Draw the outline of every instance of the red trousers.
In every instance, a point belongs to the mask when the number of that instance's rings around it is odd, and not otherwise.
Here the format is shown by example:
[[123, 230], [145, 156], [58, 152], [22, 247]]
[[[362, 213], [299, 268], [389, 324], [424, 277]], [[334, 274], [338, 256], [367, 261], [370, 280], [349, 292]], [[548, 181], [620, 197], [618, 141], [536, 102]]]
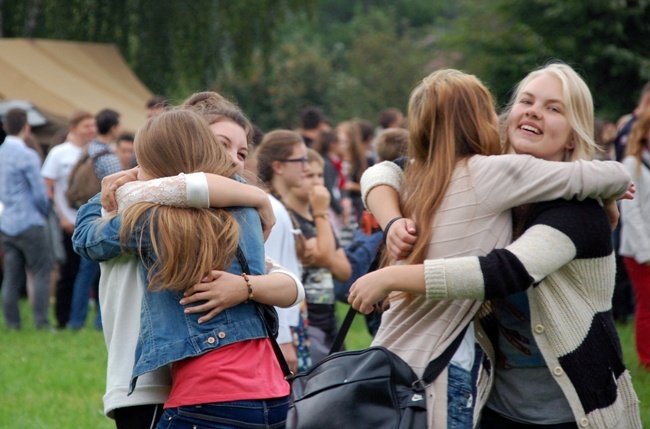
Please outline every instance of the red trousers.
[[650, 367], [650, 266], [639, 264], [633, 258], [625, 257], [623, 259], [629, 277], [635, 292], [636, 307], [635, 308], [635, 329], [636, 347], [640, 363], [646, 367]]

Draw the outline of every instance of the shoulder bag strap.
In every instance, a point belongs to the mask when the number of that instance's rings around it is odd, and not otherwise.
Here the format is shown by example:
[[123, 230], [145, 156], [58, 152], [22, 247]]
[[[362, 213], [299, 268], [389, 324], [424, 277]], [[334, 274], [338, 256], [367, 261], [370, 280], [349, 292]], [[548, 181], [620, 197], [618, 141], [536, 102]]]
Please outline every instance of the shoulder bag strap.
[[351, 326], [355, 316], [357, 313], [355, 309], [351, 305], [342, 324], [335, 339], [329, 352], [329, 355], [340, 351], [346, 336]]
[[[421, 380], [423, 381], [425, 386], [433, 382], [437, 377], [448, 365], [464, 338], [468, 328], [469, 324], [468, 324], [443, 353], [429, 363], [425, 369]], [[472, 324], [472, 321], [468, 322]]]
[[[451, 359], [458, 349], [467, 331], [469, 323], [443, 353], [428, 364], [421, 379], [425, 386], [434, 381], [437, 377], [448, 365]], [[357, 312], [351, 305], [345, 318], [330, 350], [330, 354], [340, 351], [345, 338], [350, 328], [354, 318]]]
[[[272, 333], [271, 327], [268, 324], [265, 317], [263, 316], [260, 304], [255, 301], [253, 301], [257, 311], [264, 324], [268, 336], [271, 342], [274, 351], [286, 380], [293, 376], [293, 373], [290, 369], [278, 344], [275, 337]], [[250, 270], [243, 252], [240, 246], [238, 246], [236, 252], [236, 256], [241, 266], [244, 273], [250, 274]]]

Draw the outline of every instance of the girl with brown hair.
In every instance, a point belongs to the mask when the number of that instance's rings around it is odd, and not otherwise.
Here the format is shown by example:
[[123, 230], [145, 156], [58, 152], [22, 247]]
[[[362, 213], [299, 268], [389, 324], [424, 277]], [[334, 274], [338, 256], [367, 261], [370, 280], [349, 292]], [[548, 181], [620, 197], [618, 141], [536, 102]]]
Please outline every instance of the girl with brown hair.
[[367, 159], [362, 137], [362, 132], [359, 120], [350, 120], [342, 123], [337, 126], [337, 133], [340, 140], [345, 148], [345, 173], [346, 179], [343, 189], [347, 194], [350, 199], [355, 221], [359, 222], [363, 209], [363, 203], [361, 197], [361, 193], [360, 180], [363, 173], [368, 167], [369, 163]]
[[[308, 170], [307, 148], [300, 134], [287, 130], [275, 130], [266, 134], [256, 150], [256, 155], [259, 178], [267, 188], [275, 216], [276, 222], [265, 244], [266, 254], [299, 277], [302, 277], [302, 257], [308, 264], [311, 257], [305, 250], [305, 239], [295, 218], [285, 206], [285, 201], [291, 188], [301, 186]], [[278, 341], [292, 370], [302, 370], [311, 366], [304, 323], [307, 317], [297, 306], [280, 312], [280, 329]]]
[[329, 220], [329, 207], [330, 195], [323, 181], [324, 160], [314, 149], [308, 149], [308, 163], [309, 169], [301, 187], [292, 187], [285, 199], [287, 206], [298, 223], [311, 253], [310, 264], [303, 264], [302, 282], [305, 289], [309, 325], [307, 330], [310, 354], [313, 364], [319, 362], [328, 355], [338, 332], [338, 325], [335, 308], [335, 300], [334, 280], [344, 282], [348, 280], [352, 271], [350, 264], [344, 251], [335, 235]]
[[222, 139], [228, 152], [237, 165], [239, 174], [244, 173], [244, 163], [248, 157], [251, 150], [249, 146], [253, 139], [254, 131], [252, 124], [240, 109], [234, 104], [216, 92], [200, 92], [194, 94], [184, 101], [181, 108], [192, 110], [198, 113], [205, 119], [213, 133]]

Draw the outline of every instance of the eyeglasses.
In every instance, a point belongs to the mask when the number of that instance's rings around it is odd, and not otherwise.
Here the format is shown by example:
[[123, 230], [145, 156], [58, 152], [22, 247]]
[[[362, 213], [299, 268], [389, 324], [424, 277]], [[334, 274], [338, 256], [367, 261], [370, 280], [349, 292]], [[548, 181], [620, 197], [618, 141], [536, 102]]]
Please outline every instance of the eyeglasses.
[[299, 162], [303, 165], [301, 166], [304, 167], [307, 165], [308, 159], [307, 157], [300, 157], [302, 158], [297, 158], [281, 159], [278, 161], [283, 162]]

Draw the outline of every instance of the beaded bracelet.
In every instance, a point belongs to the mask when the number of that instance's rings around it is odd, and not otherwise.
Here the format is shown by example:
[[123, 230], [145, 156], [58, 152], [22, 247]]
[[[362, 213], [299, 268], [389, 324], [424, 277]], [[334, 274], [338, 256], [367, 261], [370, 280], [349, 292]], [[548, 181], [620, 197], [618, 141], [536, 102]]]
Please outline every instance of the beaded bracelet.
[[246, 273], [242, 273], [241, 275], [244, 279], [246, 283], [248, 290], [248, 297], [244, 303], [248, 303], [252, 298], [253, 300], [253, 293], [252, 286], [250, 282], [250, 280], [247, 274]]

